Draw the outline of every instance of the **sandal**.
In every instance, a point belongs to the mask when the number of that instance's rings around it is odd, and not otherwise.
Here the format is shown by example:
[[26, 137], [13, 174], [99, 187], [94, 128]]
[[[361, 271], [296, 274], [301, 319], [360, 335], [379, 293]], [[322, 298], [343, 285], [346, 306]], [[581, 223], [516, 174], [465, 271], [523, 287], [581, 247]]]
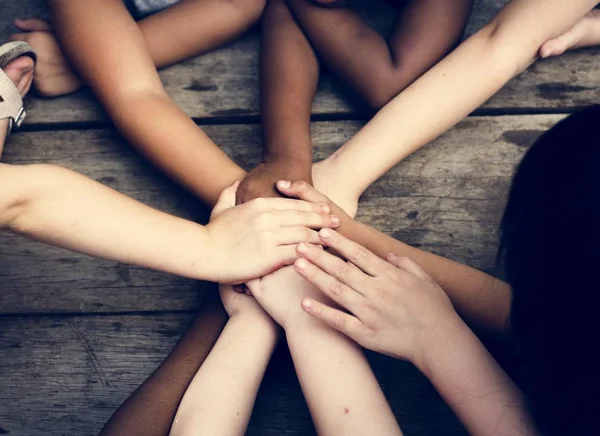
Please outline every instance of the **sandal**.
[[16, 87], [11, 80], [2, 69], [12, 61], [22, 56], [30, 56], [36, 62], [36, 55], [32, 47], [26, 43], [18, 41], [5, 44], [0, 47], [0, 120], [9, 118], [8, 135], [14, 127], [19, 127], [26, 115], [26, 113], [23, 107], [23, 102], [20, 94]]

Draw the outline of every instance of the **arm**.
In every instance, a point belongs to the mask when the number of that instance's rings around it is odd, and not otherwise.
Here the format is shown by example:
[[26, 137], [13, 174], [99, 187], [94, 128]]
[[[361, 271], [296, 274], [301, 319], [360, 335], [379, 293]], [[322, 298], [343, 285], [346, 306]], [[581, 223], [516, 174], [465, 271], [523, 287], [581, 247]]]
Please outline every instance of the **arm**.
[[205, 360], [216, 341], [226, 321], [226, 314], [215, 293], [208, 293], [202, 306], [191, 325], [165, 360], [141, 386], [137, 388], [117, 410], [104, 427], [99, 436], [164, 436], [168, 434], [181, 400], [195, 373]]
[[68, 58], [98, 97], [116, 126], [130, 142], [163, 171], [211, 205], [215, 203], [221, 191], [235, 180], [243, 178], [245, 173], [199, 129], [196, 125], [168, 96], [161, 83], [139, 27], [130, 16], [121, 0], [104, 0], [100, 2], [82, 2], [78, 0], [47, 0], [56, 28], [57, 35]]
[[[265, 0], [233, 0], [225, 2], [217, 0], [186, 0], [145, 18], [137, 23], [142, 34], [149, 53], [156, 68], [162, 68], [188, 58], [202, 54], [221, 46], [242, 34], [258, 20], [264, 7]], [[10, 39], [28, 41], [39, 55], [36, 71], [36, 88], [43, 96], [52, 97], [74, 92], [84, 85], [69, 64], [57, 43], [52, 25], [44, 20], [36, 19], [15, 20], [15, 24], [23, 33], [12, 35]]]
[[349, 8], [335, 8], [318, 6], [313, 0], [286, 0], [326, 66], [368, 104], [370, 110], [377, 110], [409, 85], [451, 50], [461, 38], [471, 10], [472, 0], [410, 0], [401, 6], [392, 31], [387, 41], [355, 12]]
[[523, 395], [453, 309], [450, 301], [438, 284], [417, 264], [409, 258], [389, 255], [386, 262], [352, 241], [330, 231], [323, 231], [323, 245], [335, 249], [348, 263], [315, 246], [300, 244], [297, 251], [304, 257], [296, 262], [296, 270], [336, 303], [351, 312], [351, 315], [311, 299], [305, 299], [302, 304], [306, 311], [329, 326], [341, 331], [365, 347], [394, 357], [411, 361], [426, 375], [472, 435], [478, 436], [511, 435], [536, 435]]
[[277, 341], [278, 334], [276, 326], [252, 298], [246, 295], [235, 293], [231, 287], [221, 287], [221, 294], [230, 318], [210, 354], [198, 371], [186, 392], [177, 412], [170, 434], [174, 436], [193, 435], [235, 436], [245, 434], [246, 429], [257, 393], [265, 371]]
[[595, 6], [596, 0], [513, 0], [485, 27], [462, 43], [459, 47], [386, 105], [372, 120], [330, 158], [327, 170], [337, 185], [346, 186], [348, 191], [358, 198], [366, 188], [397, 163], [453, 126], [492, 96], [510, 80], [534, 62], [543, 43], [563, 33]]
[[506, 331], [511, 301], [511, 291], [508, 284], [478, 270], [405, 244], [373, 228], [352, 219], [326, 197], [311, 186], [302, 182], [280, 182], [277, 186], [284, 195], [305, 200], [330, 204], [333, 213], [340, 217], [341, 223], [338, 231], [346, 237], [365, 247], [380, 257], [385, 258], [389, 252], [411, 258], [420, 264], [435, 281], [440, 284], [451, 300], [457, 312], [475, 327], [481, 327], [500, 332]]
[[[322, 212], [322, 205], [314, 205], [303, 202], [291, 204], [289, 199], [258, 200], [233, 209], [236, 185], [225, 190], [218, 207], [226, 210], [216, 220], [204, 226], [157, 211], [89, 179], [68, 170], [47, 165], [14, 166], [0, 163], [0, 228], [7, 228], [41, 241], [90, 255], [141, 266], [192, 278], [240, 283], [252, 277], [259, 277], [295, 259], [293, 244], [305, 239], [319, 239], [315, 232], [302, 227], [305, 223], [318, 229], [332, 220]], [[231, 271], [231, 265], [236, 265], [235, 271]]]
[[335, 331], [317, 323], [301, 310], [300, 303], [303, 297], [319, 298], [318, 292], [304, 280], [291, 268], [284, 268], [259, 280], [247, 284], [257, 300], [265, 309], [284, 329], [299, 380], [313, 418], [318, 433], [322, 435], [361, 435], [372, 434], [393, 436], [401, 434], [393, 414], [360, 348], [352, 341]]
[[264, 149], [263, 154], [263, 162], [242, 181], [238, 194], [238, 203], [248, 201], [257, 197], [270, 197], [280, 195], [275, 187], [276, 181], [282, 178], [312, 182], [312, 146], [310, 125], [312, 104], [316, 91], [319, 72], [317, 60], [312, 48], [290, 12], [284, 0], [270, 0], [263, 17], [260, 56], [260, 91]]

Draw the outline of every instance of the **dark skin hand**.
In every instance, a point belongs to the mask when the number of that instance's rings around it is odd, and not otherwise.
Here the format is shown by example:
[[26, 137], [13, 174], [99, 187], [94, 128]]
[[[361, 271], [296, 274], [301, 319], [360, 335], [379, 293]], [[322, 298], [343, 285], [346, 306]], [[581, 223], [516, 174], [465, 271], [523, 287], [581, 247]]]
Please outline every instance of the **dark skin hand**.
[[281, 159], [271, 162], [263, 162], [250, 172], [242, 181], [237, 191], [236, 200], [236, 204], [242, 204], [255, 198], [264, 197], [281, 197], [281, 193], [276, 189], [276, 182], [283, 179], [300, 180], [306, 181], [312, 185], [312, 178], [310, 172], [305, 169], [306, 165], [300, 165], [293, 159]]
[[236, 200], [238, 204], [246, 202], [258, 197], [274, 197], [282, 195], [275, 189], [275, 183], [279, 180], [304, 180], [312, 185], [312, 145], [310, 131], [310, 122], [312, 104], [317, 88], [319, 70], [316, 56], [306, 37], [298, 25], [284, 0], [269, 0], [262, 19], [262, 32], [260, 52], [260, 90], [263, 139], [263, 163], [249, 173], [239, 186]]

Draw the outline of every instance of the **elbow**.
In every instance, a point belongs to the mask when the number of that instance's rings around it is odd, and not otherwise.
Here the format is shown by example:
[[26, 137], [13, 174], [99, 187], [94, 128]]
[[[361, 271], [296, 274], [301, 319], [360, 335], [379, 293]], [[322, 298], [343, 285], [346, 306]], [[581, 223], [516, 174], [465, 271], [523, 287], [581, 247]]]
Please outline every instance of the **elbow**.
[[402, 69], [392, 72], [384, 77], [382, 77], [375, 81], [365, 94], [363, 98], [370, 112], [375, 112], [379, 110], [411, 84], [416, 78], [409, 78]]
[[490, 57], [504, 70], [512, 77], [516, 76], [525, 70], [537, 59], [539, 51], [544, 41], [539, 41], [534, 38], [528, 39], [523, 37], [521, 33], [515, 32], [513, 27], [499, 19], [495, 18], [472, 37], [478, 40], [482, 47], [482, 51], [486, 56]]

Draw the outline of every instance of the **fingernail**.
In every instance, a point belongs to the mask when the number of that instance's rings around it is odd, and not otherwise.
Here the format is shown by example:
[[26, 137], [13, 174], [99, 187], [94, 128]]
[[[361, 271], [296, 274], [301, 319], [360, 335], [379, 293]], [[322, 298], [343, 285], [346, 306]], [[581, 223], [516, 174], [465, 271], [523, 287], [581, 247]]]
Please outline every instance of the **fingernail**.
[[322, 212], [325, 214], [329, 214], [331, 210], [330, 211], [330, 206], [326, 204], [322, 204], [321, 207]]
[[297, 247], [297, 252], [301, 254], [305, 254], [307, 253], [309, 249], [308, 245], [304, 243], [300, 243]]
[[313, 305], [313, 302], [311, 300], [305, 299], [302, 302], [302, 306], [306, 309], [311, 309]]
[[331, 215], [331, 221], [334, 226], [339, 226], [340, 222], [340, 220], [337, 216], [333, 215]]
[[279, 181], [278, 184], [278, 186], [285, 189], [286, 188], [290, 188], [292, 183], [289, 181]]
[[321, 229], [319, 232], [319, 236], [324, 239], [330, 238], [332, 234], [332, 232], [328, 229]]
[[305, 259], [298, 259], [296, 262], [296, 267], [301, 270], [304, 270], [306, 267], [308, 263]]

